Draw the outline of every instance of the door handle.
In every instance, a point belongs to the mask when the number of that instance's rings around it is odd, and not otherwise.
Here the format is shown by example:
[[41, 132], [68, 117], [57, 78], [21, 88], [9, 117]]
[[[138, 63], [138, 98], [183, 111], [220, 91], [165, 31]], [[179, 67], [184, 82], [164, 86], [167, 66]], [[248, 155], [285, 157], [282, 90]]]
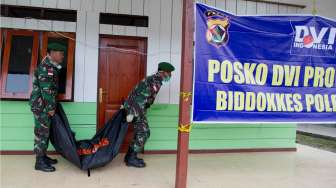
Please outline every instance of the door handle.
[[104, 96], [107, 92], [102, 89], [104, 88], [99, 88], [99, 103], [102, 103], [103, 101], [103, 94]]

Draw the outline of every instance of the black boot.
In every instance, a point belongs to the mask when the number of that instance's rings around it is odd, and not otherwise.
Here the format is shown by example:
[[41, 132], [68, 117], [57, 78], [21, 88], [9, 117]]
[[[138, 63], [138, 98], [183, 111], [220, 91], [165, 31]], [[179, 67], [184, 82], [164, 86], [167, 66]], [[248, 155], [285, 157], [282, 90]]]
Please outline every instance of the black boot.
[[45, 161], [52, 165], [57, 164], [58, 163], [57, 159], [53, 159], [49, 157], [46, 155], [44, 157]]
[[142, 168], [146, 166], [146, 165], [144, 161], [138, 158], [137, 157], [137, 153], [135, 152], [128, 152], [126, 156], [125, 157], [125, 162], [127, 166], [132, 166], [138, 168]]
[[55, 167], [51, 166], [45, 159], [42, 155], [41, 157], [36, 157], [35, 170], [38, 170], [46, 172], [54, 172], [56, 170]]
[[[45, 161], [52, 165], [57, 164], [58, 163], [57, 159], [53, 159], [49, 157], [46, 155], [44, 157]], [[50, 138], [48, 138], [47, 143], [47, 148], [48, 148], [50, 140]]]
[[[126, 162], [130, 156], [131, 156], [133, 152], [131, 148], [129, 148], [126, 155], [125, 154], [124, 162]], [[144, 160], [140, 158], [137, 157], [137, 155], [135, 155], [135, 158], [139, 161], [143, 163], [144, 163]]]

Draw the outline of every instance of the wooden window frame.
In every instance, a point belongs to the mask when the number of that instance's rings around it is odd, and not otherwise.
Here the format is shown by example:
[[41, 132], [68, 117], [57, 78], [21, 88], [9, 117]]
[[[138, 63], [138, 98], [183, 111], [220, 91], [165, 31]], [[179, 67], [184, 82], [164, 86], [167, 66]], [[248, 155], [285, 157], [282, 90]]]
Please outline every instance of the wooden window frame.
[[64, 94], [59, 94], [57, 98], [58, 100], [67, 101], [71, 101], [73, 97], [73, 81], [74, 71], [73, 69], [74, 65], [75, 41], [71, 39], [75, 39], [75, 33], [70, 33], [60, 32], [54, 33], [56, 32], [43, 32], [42, 37], [42, 42], [41, 55], [41, 59], [45, 57], [47, 54], [48, 37], [55, 38], [64, 38], [64, 37], [68, 38], [67, 62], [66, 85], [65, 92]]
[[4, 38], [4, 34], [6, 30], [7, 29], [0, 28], [0, 42], [1, 42], [0, 46], [1, 52], [0, 50], [1, 55], [0, 53], [1, 57], [0, 70], [1, 75], [0, 73], [0, 96], [2, 96], [2, 76], [3, 76], [2, 72], [3, 68], [2, 69], [3, 59], [3, 45], [4, 41], [3, 41], [5, 37]]
[[7, 31], [5, 30], [7, 29], [0, 28], [0, 43], [1, 41], [0, 48], [2, 53], [3, 47], [3, 45], [2, 47], [3, 43], [3, 32]]
[[[12, 99], [28, 99], [32, 90], [32, 80], [34, 71], [37, 65], [38, 56], [39, 36], [39, 32], [26, 30], [22, 30], [6, 29], [5, 32], [6, 38], [5, 40], [3, 60], [1, 74], [1, 98]], [[29, 73], [29, 91], [26, 93], [24, 93], [6, 92], [6, 87], [8, 74], [8, 70], [12, 43], [11, 44], [13, 35], [14, 36], [33, 36], [33, 40], [32, 53], [30, 68]]]
[[[16, 100], [28, 100], [32, 91], [32, 81], [34, 72], [37, 67], [39, 59], [39, 53], [41, 61], [47, 54], [48, 38], [65, 38], [63, 37], [72, 38], [68, 40], [67, 63], [66, 82], [65, 93], [57, 95], [57, 99], [60, 101], [73, 101], [73, 90], [74, 70], [75, 48], [75, 41], [71, 39], [76, 39], [75, 38], [75, 33], [58, 32], [58, 33], [53, 32], [49, 31], [36, 31], [20, 29], [6, 29], [0, 28], [0, 41], [4, 40], [4, 45], [2, 42], [0, 47], [4, 48], [2, 59], [1, 71], [0, 80], [0, 89], [1, 87], [0, 96], [1, 99]], [[7, 81], [9, 64], [9, 60], [11, 51], [12, 41], [12, 36], [33, 36], [33, 40], [32, 55], [30, 67], [29, 72], [29, 91], [26, 93], [22, 93], [6, 92]], [[40, 41], [41, 43], [41, 47], [39, 47]]]

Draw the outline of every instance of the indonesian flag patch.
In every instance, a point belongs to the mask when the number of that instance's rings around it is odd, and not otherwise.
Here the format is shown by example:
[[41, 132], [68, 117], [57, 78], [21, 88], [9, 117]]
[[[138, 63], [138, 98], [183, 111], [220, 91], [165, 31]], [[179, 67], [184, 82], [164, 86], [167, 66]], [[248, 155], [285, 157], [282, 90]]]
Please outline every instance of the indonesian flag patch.
[[53, 76], [53, 70], [52, 69], [48, 69], [48, 75]]

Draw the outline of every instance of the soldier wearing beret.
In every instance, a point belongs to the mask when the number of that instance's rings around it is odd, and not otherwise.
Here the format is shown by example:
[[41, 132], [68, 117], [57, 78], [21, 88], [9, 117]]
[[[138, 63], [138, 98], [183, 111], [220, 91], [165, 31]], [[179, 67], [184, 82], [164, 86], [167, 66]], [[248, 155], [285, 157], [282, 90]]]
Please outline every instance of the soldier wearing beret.
[[133, 139], [130, 144], [129, 148], [124, 160], [127, 166], [131, 166], [139, 168], [145, 167], [146, 165], [143, 159], [138, 158], [137, 155], [139, 152], [143, 152], [144, 146], [146, 142], [150, 135], [150, 131], [148, 126], [148, 122], [146, 116], [146, 111], [153, 103], [157, 94], [159, 91], [163, 82], [168, 82], [171, 77], [171, 73], [175, 68], [170, 63], [164, 62], [159, 63], [159, 64], [157, 73], [147, 77], [140, 82], [135, 87], [130, 93], [123, 105], [126, 111], [127, 115], [127, 121], [133, 125], [134, 131], [134, 135]]
[[58, 92], [58, 75], [61, 68], [60, 63], [63, 63], [65, 47], [57, 43], [50, 43], [47, 48], [47, 55], [38, 66], [34, 73], [33, 80], [33, 89], [31, 94], [29, 103], [34, 116], [35, 125], [34, 130], [35, 137], [34, 142], [34, 153], [36, 154], [36, 158], [35, 169], [40, 170], [46, 172], [52, 172], [56, 170], [52, 165], [57, 163], [57, 159], [52, 159], [47, 156], [46, 153], [48, 147], [49, 139], [49, 132], [51, 124], [51, 117], [55, 114], [56, 104], [56, 99]]

